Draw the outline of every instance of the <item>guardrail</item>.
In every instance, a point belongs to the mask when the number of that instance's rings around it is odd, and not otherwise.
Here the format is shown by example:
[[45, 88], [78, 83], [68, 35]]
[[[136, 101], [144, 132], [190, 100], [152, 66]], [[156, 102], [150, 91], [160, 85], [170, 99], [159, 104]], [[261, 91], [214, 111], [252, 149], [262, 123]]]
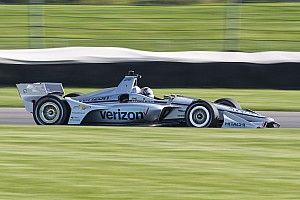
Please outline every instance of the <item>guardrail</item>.
[[26, 50], [0, 51], [0, 86], [12, 86], [17, 83], [26, 82], [62, 82], [65, 86], [88, 87], [97, 87], [101, 88], [114, 86], [119, 83], [119, 78], [130, 70], [134, 70], [144, 76], [139, 85], [164, 88], [169, 87], [204, 87], [227, 88], [261, 88], [284, 89], [300, 89], [300, 52], [269, 52], [251, 53], [229, 52], [149, 52], [118, 48], [64, 48], [62, 49]]

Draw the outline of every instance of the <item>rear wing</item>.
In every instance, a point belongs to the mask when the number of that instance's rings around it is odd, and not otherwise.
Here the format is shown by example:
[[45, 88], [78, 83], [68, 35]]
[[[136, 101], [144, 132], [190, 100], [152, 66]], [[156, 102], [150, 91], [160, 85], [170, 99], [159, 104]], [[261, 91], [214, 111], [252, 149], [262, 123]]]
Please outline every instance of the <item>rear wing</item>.
[[35, 102], [42, 97], [47, 95], [50, 94], [57, 93], [55, 94], [64, 95], [64, 91], [63, 87], [61, 83], [21, 83], [16, 85], [20, 96], [22, 100], [26, 110], [29, 112], [33, 112], [33, 103]]

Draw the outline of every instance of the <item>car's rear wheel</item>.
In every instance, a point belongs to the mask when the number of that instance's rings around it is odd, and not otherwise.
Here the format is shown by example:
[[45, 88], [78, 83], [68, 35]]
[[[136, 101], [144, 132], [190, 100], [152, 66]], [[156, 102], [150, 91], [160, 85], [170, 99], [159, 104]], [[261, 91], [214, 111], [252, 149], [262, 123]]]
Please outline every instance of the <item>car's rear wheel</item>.
[[239, 103], [233, 99], [229, 98], [222, 98], [217, 100], [213, 103], [215, 103], [227, 106], [233, 107], [238, 109], [242, 109]]
[[72, 98], [73, 97], [77, 97], [82, 95], [84, 94], [80, 93], [74, 92], [76, 93], [70, 93], [64, 96], [64, 97], [68, 97]]
[[187, 125], [191, 127], [203, 128], [206, 127], [218, 127], [219, 115], [219, 113], [217, 109], [212, 103], [205, 101], [197, 101], [190, 105], [187, 109], [185, 116]]
[[69, 116], [69, 111], [67, 103], [62, 97], [55, 95], [50, 95], [43, 97], [37, 101], [34, 105], [33, 117], [35, 122], [39, 125], [58, 125], [67, 124]]

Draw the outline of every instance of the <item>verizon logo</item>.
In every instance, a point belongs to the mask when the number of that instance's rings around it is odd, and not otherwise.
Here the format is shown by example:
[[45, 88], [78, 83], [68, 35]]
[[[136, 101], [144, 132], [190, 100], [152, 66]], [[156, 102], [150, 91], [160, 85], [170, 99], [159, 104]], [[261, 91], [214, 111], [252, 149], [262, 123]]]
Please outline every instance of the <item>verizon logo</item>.
[[123, 112], [119, 109], [116, 111], [100, 111], [100, 115], [102, 119], [117, 120], [140, 120], [144, 119], [148, 112], [149, 108], [145, 111], [147, 112]]

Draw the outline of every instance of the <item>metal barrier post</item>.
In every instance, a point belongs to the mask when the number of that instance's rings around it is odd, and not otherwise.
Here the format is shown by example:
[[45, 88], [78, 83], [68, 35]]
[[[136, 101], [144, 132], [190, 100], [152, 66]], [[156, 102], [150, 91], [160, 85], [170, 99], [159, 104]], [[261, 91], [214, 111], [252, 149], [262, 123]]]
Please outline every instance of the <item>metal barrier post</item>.
[[240, 23], [241, 13], [240, 9], [242, 2], [242, 0], [227, 0], [226, 11], [225, 27], [224, 42], [224, 51], [240, 51]]
[[44, 29], [43, 31], [44, 25], [44, 15], [43, 8], [44, 0], [29, 0], [28, 9], [29, 29], [29, 47], [37, 49], [38, 48], [44, 48]]

